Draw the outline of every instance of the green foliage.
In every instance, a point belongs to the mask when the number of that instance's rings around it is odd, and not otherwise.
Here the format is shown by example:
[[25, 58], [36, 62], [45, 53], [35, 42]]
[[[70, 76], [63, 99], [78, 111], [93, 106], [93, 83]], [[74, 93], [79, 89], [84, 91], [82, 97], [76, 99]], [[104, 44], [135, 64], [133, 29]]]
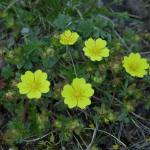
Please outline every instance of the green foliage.
[[79, 120], [75, 119], [71, 119], [67, 117], [62, 116], [58, 116], [58, 119], [54, 122], [54, 126], [57, 128], [60, 133], [59, 137], [62, 141], [63, 138], [63, 141], [68, 141], [72, 139], [73, 138], [73, 134], [75, 134], [79, 135], [82, 130], [83, 130], [83, 126], [80, 122]]
[[14, 74], [13, 69], [12, 67], [8, 66], [4, 68], [1, 70], [1, 75], [4, 79], [8, 79], [12, 78]]
[[25, 101], [25, 103], [23, 103], [21, 102], [16, 105], [15, 103], [9, 103], [6, 105], [6, 109], [7, 108], [13, 112], [15, 116], [11, 121], [10, 120], [7, 126], [9, 128], [7, 129], [5, 135], [4, 133], [4, 138], [9, 144], [13, 144], [13, 142], [20, 143], [25, 141], [25, 139], [31, 136], [39, 136], [46, 130], [44, 129], [50, 126], [48, 118], [49, 113], [45, 110], [43, 109], [42, 108], [40, 113], [38, 113], [37, 108], [35, 105], [35, 103], [31, 104], [33, 103], [27, 104], [29, 103]]
[[55, 25], [57, 29], [66, 30], [64, 29], [68, 27], [67, 26], [71, 23], [72, 20], [71, 17], [63, 14], [59, 14], [54, 21], [54, 25]]
[[94, 25], [92, 20], [90, 19], [88, 20], [82, 20], [80, 21], [77, 29], [79, 32], [79, 33], [83, 33], [81, 34], [87, 37], [89, 37], [92, 33], [94, 30]]
[[[59, 149], [67, 149], [71, 150], [86, 149], [93, 137], [91, 150], [108, 149], [123, 149], [119, 140], [135, 150], [138, 142], [144, 141], [149, 132], [148, 122], [149, 118], [150, 100], [149, 90], [150, 80], [149, 75], [142, 79], [133, 78], [124, 72], [121, 62], [124, 56], [131, 52], [139, 52], [150, 61], [149, 57], [149, 53], [142, 53], [149, 50], [150, 35], [148, 31], [143, 30], [143, 23], [141, 19], [131, 14], [130, 12], [114, 10], [124, 4], [122, 0], [114, 0], [109, 2], [96, 0], [39, 0], [19, 0], [21, 1], [0, 0], [0, 59], [3, 58], [4, 65], [0, 65], [0, 79], [5, 83], [5, 87], [0, 90], [0, 126], [2, 134], [2, 139], [3, 145], [10, 148], [16, 145], [22, 149], [37, 149], [41, 150], [46, 149], [54, 150]], [[78, 77], [84, 77], [93, 87], [95, 91], [91, 104], [86, 110], [73, 109], [69, 110], [62, 100], [61, 93], [64, 84], [71, 82], [75, 75], [71, 59], [65, 47], [60, 44], [59, 40], [59, 36], [65, 29], [70, 29], [79, 33], [80, 37], [76, 45], [70, 47], [71, 54], [77, 71]], [[48, 80], [51, 81], [51, 88], [49, 93], [44, 95], [39, 101], [28, 101], [25, 96], [20, 95], [16, 86], [20, 79], [20, 75], [29, 70], [34, 71], [40, 69], [48, 73]], [[84, 56], [82, 49], [84, 45], [84, 41], [90, 37], [96, 38], [100, 37], [107, 40], [110, 51], [110, 57], [98, 62], [93, 62]], [[95, 128], [97, 124], [99, 129], [107, 132], [113, 135], [105, 134], [98, 131], [94, 138], [92, 132]], [[33, 140], [40, 139], [28, 145], [27, 140]]]
[[103, 103], [101, 107], [102, 108], [95, 107], [95, 111], [96, 111], [98, 116], [96, 117], [99, 118], [100, 123], [101, 122], [103, 122], [107, 124], [110, 122], [115, 122], [116, 118], [116, 116], [115, 112], [112, 111], [114, 110], [109, 109], [109, 111], [107, 107], [106, 109], [106, 107]]

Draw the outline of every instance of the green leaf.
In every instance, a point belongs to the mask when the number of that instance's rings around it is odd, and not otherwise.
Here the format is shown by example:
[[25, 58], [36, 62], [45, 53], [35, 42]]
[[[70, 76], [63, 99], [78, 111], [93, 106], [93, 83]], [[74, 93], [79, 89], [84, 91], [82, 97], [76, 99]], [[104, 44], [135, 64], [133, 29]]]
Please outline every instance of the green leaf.
[[47, 57], [43, 59], [42, 60], [43, 66], [46, 68], [52, 68], [59, 60], [59, 58], [51, 58]]
[[83, 36], [87, 37], [91, 35], [91, 34], [94, 30], [94, 25], [92, 20], [83, 20], [81, 21], [80, 21], [77, 29], [78, 31], [79, 32], [83, 34]]
[[67, 26], [67, 25], [71, 23], [72, 19], [71, 17], [63, 14], [59, 14], [57, 18], [55, 19], [53, 23], [54, 23], [55, 26], [59, 29], [60, 29], [64, 30]]
[[1, 72], [1, 76], [5, 79], [10, 79], [13, 75], [14, 74], [13, 70], [10, 66], [6, 66], [8, 67], [3, 68]]

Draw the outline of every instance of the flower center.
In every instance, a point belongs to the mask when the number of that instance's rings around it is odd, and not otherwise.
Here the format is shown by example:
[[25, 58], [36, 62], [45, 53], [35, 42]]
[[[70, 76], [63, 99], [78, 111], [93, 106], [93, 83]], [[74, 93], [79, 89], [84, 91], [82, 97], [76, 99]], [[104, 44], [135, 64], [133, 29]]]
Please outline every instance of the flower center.
[[65, 37], [68, 39], [71, 38], [72, 34], [73, 33], [67, 34], [69, 33], [65, 33]]
[[34, 90], [38, 90], [41, 84], [40, 82], [34, 81], [31, 86], [31, 89]]
[[136, 71], [138, 67], [139, 66], [135, 63], [133, 63], [129, 65], [129, 67], [132, 71]]
[[80, 98], [84, 96], [83, 95], [81, 91], [77, 91], [77, 89], [74, 94], [74, 96], [78, 99], [82, 99]]
[[103, 48], [99, 48], [98, 45], [97, 47], [95, 43], [95, 46], [93, 48], [93, 53], [96, 55], [98, 55], [101, 51]]

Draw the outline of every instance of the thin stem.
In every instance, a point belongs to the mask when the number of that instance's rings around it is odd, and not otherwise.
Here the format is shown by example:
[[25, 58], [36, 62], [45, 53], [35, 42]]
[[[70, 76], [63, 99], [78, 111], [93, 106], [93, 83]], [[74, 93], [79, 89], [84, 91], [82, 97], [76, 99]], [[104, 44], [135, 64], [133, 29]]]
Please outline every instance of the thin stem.
[[25, 141], [23, 142], [29, 143], [38, 141], [50, 135], [52, 132], [48, 132], [48, 133], [38, 138], [33, 139], [29, 140], [26, 139], [22, 141]]
[[150, 54], [150, 51], [145, 51], [147, 52], [140, 52], [140, 54], [145, 55]]
[[77, 73], [74, 61], [73, 62], [73, 57], [72, 57], [70, 49], [69, 50], [68, 46], [66, 46], [66, 51], [69, 53], [73, 67], [75, 75], [77, 78]]
[[119, 39], [127, 50], [131, 52], [131, 50], [128, 46], [125, 41], [114, 28], [113, 31], [115, 34]]
[[[96, 130], [99, 132], [103, 133], [112, 137], [117, 141], [123, 146], [126, 148], [128, 147], [123, 143], [123, 142], [113, 135], [108, 132], [107, 132], [103, 130]], [[84, 129], [91, 130], [95, 130], [91, 128], [86, 128]]]
[[78, 8], [74, 7], [74, 8], [77, 12], [81, 20], [83, 20], [84, 19], [82, 14], [80, 10]]
[[86, 150], [90, 150], [92, 145], [93, 145], [94, 141], [95, 140], [98, 129], [98, 124], [96, 122], [96, 126], [93, 133], [92, 139], [90, 143], [87, 147]]
[[99, 101], [100, 99], [100, 98], [96, 96], [92, 96], [92, 98]]
[[82, 150], [83, 150], [82, 146], [79, 141], [74, 134], [73, 136], [77, 142], [79, 146], [81, 149]]
[[18, 0], [14, 0], [10, 2], [10, 4], [6, 7], [4, 11], [6, 12], [9, 8], [10, 9], [17, 1], [18, 3]]

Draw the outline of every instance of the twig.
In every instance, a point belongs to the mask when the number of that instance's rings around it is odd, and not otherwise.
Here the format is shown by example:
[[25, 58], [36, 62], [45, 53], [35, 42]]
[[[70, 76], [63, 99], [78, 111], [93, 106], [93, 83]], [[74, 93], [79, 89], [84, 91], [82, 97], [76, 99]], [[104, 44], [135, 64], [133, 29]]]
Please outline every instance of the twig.
[[29, 140], [23, 140], [24, 142], [29, 143], [38, 141], [46, 137], [52, 133], [50, 132], [46, 134], [41, 137]]
[[129, 149], [136, 149], [140, 150], [144, 148], [144, 147], [147, 148], [145, 147], [149, 148], [146, 146], [150, 146], [149, 142], [146, 142], [142, 140], [141, 141], [134, 144], [130, 146], [129, 145]]
[[92, 98], [99, 101], [100, 99], [100, 98], [96, 96], [92, 96]]
[[130, 17], [138, 19], [142, 19], [142, 17], [132, 14], [129, 14]]
[[18, 3], [18, 0], [14, 0], [10, 2], [10, 3], [4, 11], [6, 11], [12, 7], [17, 1]]
[[69, 53], [72, 63], [75, 75], [77, 78], [77, 73], [73, 59], [72, 54], [71, 56], [70, 48], [69, 50], [68, 46], [66, 46], [66, 51]]
[[92, 145], [94, 141], [98, 130], [98, 126], [96, 122], [96, 126], [93, 133], [92, 139], [90, 143], [87, 147], [86, 150], [90, 150]]
[[76, 137], [77, 136], [73, 135], [78, 144], [81, 149], [82, 150], [83, 150], [83, 149], [79, 141]]
[[127, 50], [131, 52], [131, 50], [128, 46], [124, 40], [114, 28], [113, 30], [114, 32], [119, 39]]
[[29, 106], [29, 102], [26, 98], [24, 101], [24, 109], [22, 119], [22, 120], [24, 123], [27, 119]]
[[145, 140], [145, 135], [142, 129], [136, 122], [133, 118], [130, 118], [136, 127], [140, 130], [142, 135], [144, 138]]
[[1, 150], [4, 150], [2, 146], [1, 145]]
[[82, 136], [79, 135], [80, 138], [86, 147], [87, 147], [87, 145], [85, 141], [83, 140]]
[[137, 118], [142, 120], [145, 121], [150, 121], [149, 119], [144, 118], [133, 112], [131, 114]]
[[148, 52], [140, 52], [141, 55], [145, 55], [150, 54], [150, 51], [146, 51]]
[[80, 10], [78, 8], [74, 7], [75, 11], [76, 10], [78, 14], [82, 21], [84, 19], [82, 14]]
[[147, 130], [149, 134], [150, 132], [150, 128], [148, 127], [144, 124], [138, 120], [136, 121], [142, 126], [143, 130], [147, 132]]
[[[102, 130], [97, 130], [97, 131], [108, 135], [112, 137], [117, 141], [123, 146], [126, 148], [127, 148], [126, 144], [125, 144], [120, 140], [118, 138], [111, 134], [106, 131]], [[91, 130], [95, 130], [91, 128], [86, 128], [84, 129]]]
[[123, 126], [123, 121], [120, 126], [120, 128], [118, 134], [118, 139], [120, 139]]

